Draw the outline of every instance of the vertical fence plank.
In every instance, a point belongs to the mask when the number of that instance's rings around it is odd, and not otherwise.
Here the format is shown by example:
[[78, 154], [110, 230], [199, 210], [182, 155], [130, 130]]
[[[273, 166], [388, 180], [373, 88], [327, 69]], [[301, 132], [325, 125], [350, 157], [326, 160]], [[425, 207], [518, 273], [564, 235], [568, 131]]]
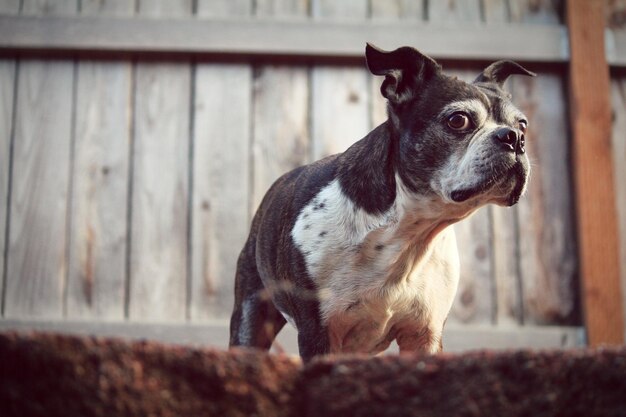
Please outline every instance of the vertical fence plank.
[[[63, 302], [67, 271], [66, 225], [71, 139], [72, 102], [74, 65], [72, 61], [40, 60], [22, 60], [19, 65], [18, 88], [16, 106], [12, 185], [10, 231], [8, 246], [7, 273], [6, 315], [10, 317], [61, 317], [63, 313]], [[23, 1], [23, 13], [32, 15], [71, 14], [76, 12], [76, 1]]]
[[558, 24], [562, 23], [560, 13], [560, 11], [563, 0], [556, 1], [552, 0], [509, 0], [509, 10], [511, 22], [520, 22], [536, 24]]
[[576, 194], [580, 268], [585, 321], [589, 345], [596, 346], [609, 343], [617, 345], [622, 344], [624, 337], [623, 329], [624, 320], [620, 294], [618, 225], [616, 208], [611, 140], [611, 113], [609, 93], [610, 81], [604, 46], [605, 22], [605, 2], [591, 2], [584, 0], [567, 0], [567, 21], [570, 37], [570, 56], [569, 87], [571, 104], [570, 111], [573, 145], [573, 164]]
[[[70, 256], [68, 282], [68, 317], [119, 319], [124, 318], [127, 241], [127, 200], [128, 190], [132, 67], [129, 62], [78, 61], [77, 69], [74, 170], [73, 176], [72, 213], [70, 221]], [[80, 13], [87, 15], [130, 16], [134, 11], [134, 1], [121, 2], [113, 0], [82, 0]]]
[[488, 208], [482, 208], [470, 217], [454, 225], [460, 257], [461, 273], [457, 297], [453, 305], [450, 318], [451, 322], [491, 324], [494, 319], [495, 306], [492, 267], [492, 248], [490, 230], [491, 226]]
[[[11, 137], [13, 128], [14, 102], [14, 97], [16, 77], [16, 59], [0, 59], [0, 310], [0, 315], [4, 314], [4, 302], [5, 276], [4, 272], [5, 260], [6, 236], [9, 190]], [[19, 12], [20, 0], [0, 0], [0, 13], [16, 15]]]
[[[252, 146], [253, 160], [253, 189], [251, 214], [255, 212], [266, 191], [279, 176], [296, 167], [310, 162], [309, 110], [309, 69], [300, 66], [268, 65], [256, 68], [253, 89], [254, 110]], [[258, 17], [277, 18], [304, 17], [308, 16], [309, 0], [259, 0], [256, 4], [256, 13]], [[289, 334], [283, 335], [281, 339], [289, 339]]]
[[481, 21], [481, 13], [480, 0], [445, 0], [443, 1], [428, 1], [427, 20], [434, 22], [459, 23], [468, 23], [472, 22], [477, 23]]
[[308, 163], [310, 149], [308, 126], [308, 102], [309, 98], [308, 83], [308, 69], [300, 67], [272, 66], [262, 66], [256, 69], [253, 86], [254, 98], [254, 116], [252, 149], [253, 161], [251, 212], [255, 212], [267, 190], [278, 177], [294, 168]]
[[[495, 286], [496, 321], [498, 325], [521, 324], [523, 319], [521, 296], [521, 287], [519, 273], [519, 249], [517, 219], [518, 219], [517, 206], [506, 208], [491, 206], [488, 208], [491, 221], [492, 258], [493, 278]], [[484, 0], [483, 7], [486, 24], [497, 23], [501, 24], [509, 21], [509, 17], [506, 0]], [[515, 101], [515, 93], [511, 88], [510, 81], [504, 88], [512, 93]]]
[[[323, 66], [316, 66], [312, 71], [312, 133], [312, 159], [316, 160], [331, 154], [342, 152], [355, 142], [363, 137], [370, 130], [369, 99], [368, 77], [365, 68], [347, 68]], [[365, 18], [367, 14], [367, 0], [354, 0], [338, 2], [327, 0], [313, 0], [313, 18], [328, 19]]]
[[[495, 308], [492, 261], [491, 227], [489, 209], [483, 208], [467, 219], [454, 225], [460, 254], [461, 270], [461, 277], [457, 297], [453, 305], [450, 317], [450, 322], [483, 323], [492, 323], [495, 317]], [[429, 2], [428, 16], [430, 21], [438, 23], [447, 22], [480, 23], [481, 19], [480, 4], [479, 0], [459, 1]], [[451, 73], [468, 82], [472, 81], [478, 75], [478, 71], [456, 70]]]
[[[394, 21], [399, 20], [415, 22], [421, 22], [423, 18], [424, 5], [422, 0], [371, 0], [371, 16], [372, 20], [389, 20]], [[370, 84], [371, 92], [371, 112], [372, 126], [375, 127], [387, 120], [387, 102], [380, 92], [380, 87], [384, 77], [374, 76], [370, 76], [371, 80]], [[420, 45], [376, 45], [382, 48], [390, 50], [403, 46], [412, 46], [419, 49]]]
[[314, 18], [335, 19], [345, 20], [348, 19], [362, 19], [367, 17], [368, 11], [368, 1], [358, 0], [345, 0], [341, 1], [329, 0], [312, 0], [312, 15]]
[[508, 208], [490, 207], [491, 222], [492, 229], [491, 233], [492, 239], [493, 274], [496, 293], [496, 321], [498, 325], [515, 324], [521, 324], [523, 320], [520, 277], [518, 273], [519, 269], [519, 249], [517, 219], [517, 207]]
[[[73, 78], [74, 66], [72, 62], [25, 60], [20, 63], [20, 68], [16, 106], [12, 185], [10, 236], [8, 241], [6, 315], [12, 317], [36, 316], [59, 317], [63, 315], [63, 297], [65, 288], [67, 256], [66, 232], [67, 201], [69, 180], [68, 169], [70, 162]], [[56, 14], [70, 14], [76, 11], [76, 1], [25, 1], [23, 5], [23, 13], [33, 15]]]
[[483, 9], [484, 19], [487, 24], [494, 23], [506, 23], [509, 19], [508, 4], [508, 0], [482, 0], [483, 4]]
[[[255, 212], [269, 186], [282, 174], [309, 162], [309, 133], [308, 129], [309, 105], [309, 69], [304, 67], [266, 65], [258, 67], [255, 72], [254, 83], [254, 110], [252, 147], [253, 161], [253, 188], [251, 213]], [[257, 2], [256, 16], [267, 18], [306, 17], [308, 13], [308, 1], [304, 0], [279, 1], [275, 0], [264, 0]]]
[[22, 0], [1, 0], [0, 3], [0, 13], [7, 15], [15, 15], [19, 13], [20, 9], [20, 4]]
[[304, 17], [308, 16], [310, 4], [310, 0], [255, 0], [255, 15], [258, 17], [279, 18]]
[[[577, 306], [575, 292], [575, 284], [577, 268], [573, 214], [573, 202], [569, 168], [570, 156], [566, 122], [567, 118], [565, 105], [566, 99], [563, 89], [562, 74], [553, 72], [540, 72], [536, 78], [514, 77], [511, 81], [515, 92], [514, 101], [529, 118], [530, 126], [527, 148], [531, 163], [531, 178], [526, 196], [518, 205], [520, 267], [523, 301], [524, 322], [530, 324], [576, 324]], [[557, 11], [550, 2], [533, 3], [527, 2], [523, 8], [515, 8], [525, 2], [511, 2], [511, 20], [518, 22], [541, 24], [553, 24], [559, 21]]]
[[[195, 80], [193, 175], [192, 244], [190, 315], [192, 320], [229, 317], [233, 302], [233, 285], [237, 258], [248, 232], [250, 149], [251, 67], [244, 64], [214, 64], [200, 63], [196, 65]], [[219, 16], [249, 16], [252, 3], [248, 0], [229, 1], [227, 7], [223, 4], [209, 0], [201, 0], [198, 4], [198, 17]]]
[[[136, 320], [184, 320], [186, 313], [187, 285], [187, 265], [189, 137], [191, 74], [190, 65], [180, 62], [139, 62], [136, 67], [134, 151], [133, 180], [132, 189], [130, 295], [129, 317]], [[191, 15], [191, 1], [141, 0], [139, 4], [139, 15], [157, 18], [162, 15], [170, 18]]]
[[575, 307], [574, 285], [576, 266], [570, 175], [568, 164], [569, 152], [562, 85], [561, 78], [557, 74], [540, 73], [536, 79], [513, 79], [516, 96], [516, 102], [529, 118], [531, 124], [526, 148], [531, 159], [531, 179], [526, 197], [521, 200], [518, 206], [520, 250], [520, 267], [523, 296], [524, 322], [536, 324], [557, 323], [572, 323]]
[[424, 17], [424, 0], [371, 0], [371, 16], [373, 20], [412, 20], [421, 21]]
[[[619, 224], [620, 246], [620, 261], [622, 298], [623, 316], [626, 317], [626, 187], [624, 187], [624, 180], [626, 177], [626, 147], [626, 137], [623, 132], [626, 132], [626, 77], [622, 76], [613, 78], [611, 85], [612, 101], [614, 118], [612, 136], [613, 164], [615, 171], [615, 186]], [[626, 319], [624, 325], [624, 334], [626, 337]]]

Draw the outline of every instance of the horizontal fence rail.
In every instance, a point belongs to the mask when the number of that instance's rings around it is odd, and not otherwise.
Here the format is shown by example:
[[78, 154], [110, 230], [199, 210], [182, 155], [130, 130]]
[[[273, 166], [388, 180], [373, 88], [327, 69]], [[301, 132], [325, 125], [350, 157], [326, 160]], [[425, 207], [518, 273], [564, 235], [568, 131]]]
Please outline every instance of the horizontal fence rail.
[[[206, 323], [164, 323], [74, 320], [62, 321], [28, 320], [9, 320], [0, 321], [0, 332], [51, 332], [64, 334], [87, 335], [102, 337], [116, 337], [131, 340], [155, 340], [165, 343], [185, 345], [209, 346], [221, 349], [227, 348], [229, 335], [228, 322], [214, 320]], [[502, 326], [498, 327], [477, 325], [467, 326], [451, 325], [444, 329], [443, 341], [446, 352], [458, 352], [481, 349], [496, 349], [500, 350], [517, 348], [550, 349], [563, 349], [581, 347], [586, 343], [585, 328], [573, 326]], [[297, 332], [292, 326], [286, 326], [278, 335], [274, 348], [278, 352], [283, 351], [290, 354], [297, 354]], [[393, 343], [385, 353], [397, 353], [398, 347]]]
[[[309, 19], [292, 19], [288, 20], [240, 18], [236, 19], [166, 19], [103, 17], [49, 17], [0, 16], [0, 50], [19, 51], [141, 53], [210, 54], [245, 56], [276, 56], [318, 58], [340, 58], [357, 59], [363, 56], [364, 42], [368, 41], [385, 48], [393, 48], [402, 45], [413, 45], [438, 59], [472, 61], [500, 59], [512, 59], [529, 62], [564, 63], [569, 60], [567, 28], [559, 25], [499, 24], [454, 25], [408, 22], [365, 20], [317, 21]], [[612, 55], [614, 61], [625, 65], [626, 59], [617, 49]], [[518, 42], [524, 38], [523, 48]]]

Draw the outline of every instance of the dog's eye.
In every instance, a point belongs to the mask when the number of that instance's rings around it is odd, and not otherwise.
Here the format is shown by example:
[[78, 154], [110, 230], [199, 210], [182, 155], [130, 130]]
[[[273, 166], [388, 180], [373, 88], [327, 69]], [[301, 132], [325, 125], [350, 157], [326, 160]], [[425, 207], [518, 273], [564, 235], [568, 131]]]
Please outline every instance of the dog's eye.
[[518, 124], [519, 129], [522, 133], [526, 133], [528, 126], [528, 122], [525, 120], [520, 120]]
[[458, 112], [453, 114], [448, 118], [447, 123], [450, 128], [454, 130], [466, 130], [470, 128], [472, 124], [471, 120], [467, 114], [460, 112]]

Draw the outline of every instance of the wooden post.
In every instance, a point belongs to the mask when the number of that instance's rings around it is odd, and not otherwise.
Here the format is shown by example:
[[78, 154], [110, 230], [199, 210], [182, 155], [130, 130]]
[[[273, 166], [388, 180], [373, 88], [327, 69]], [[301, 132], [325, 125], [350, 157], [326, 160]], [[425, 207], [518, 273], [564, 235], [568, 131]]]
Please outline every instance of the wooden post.
[[575, 172], [580, 268], [583, 305], [589, 345], [594, 346], [602, 344], [623, 344], [623, 320], [620, 294], [617, 215], [614, 195], [615, 191], [611, 150], [611, 113], [609, 97], [609, 71], [605, 55], [604, 40], [605, 17], [604, 10], [605, 1], [567, 0], [567, 23], [569, 27], [571, 56], [570, 67], [570, 114], [573, 138], [573, 164]]

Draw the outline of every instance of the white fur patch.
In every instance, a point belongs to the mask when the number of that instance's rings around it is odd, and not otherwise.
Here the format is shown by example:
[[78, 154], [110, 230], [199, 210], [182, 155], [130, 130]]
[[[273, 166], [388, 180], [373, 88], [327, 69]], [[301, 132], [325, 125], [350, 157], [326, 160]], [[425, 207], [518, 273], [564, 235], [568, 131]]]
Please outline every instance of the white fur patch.
[[428, 328], [438, 337], [453, 300], [458, 280], [458, 256], [451, 227], [433, 237], [446, 219], [441, 216], [446, 212], [435, 200], [415, 198], [406, 191], [398, 176], [397, 197], [391, 208], [381, 215], [371, 215], [355, 205], [343, 192], [337, 179], [325, 187], [300, 213], [291, 233], [293, 240], [303, 254], [308, 272], [318, 286], [322, 319], [330, 328], [331, 350], [373, 352], [383, 350], [391, 334], [416, 331], [420, 328]]
[[295, 243], [305, 255], [308, 274], [315, 279], [319, 281], [324, 260], [330, 252], [340, 251], [345, 252], [361, 243], [367, 234], [373, 230], [389, 223], [389, 216], [374, 216], [358, 208], [354, 204], [342, 191], [338, 180], [335, 180], [321, 190], [315, 198], [303, 209], [298, 218], [291, 233]]

